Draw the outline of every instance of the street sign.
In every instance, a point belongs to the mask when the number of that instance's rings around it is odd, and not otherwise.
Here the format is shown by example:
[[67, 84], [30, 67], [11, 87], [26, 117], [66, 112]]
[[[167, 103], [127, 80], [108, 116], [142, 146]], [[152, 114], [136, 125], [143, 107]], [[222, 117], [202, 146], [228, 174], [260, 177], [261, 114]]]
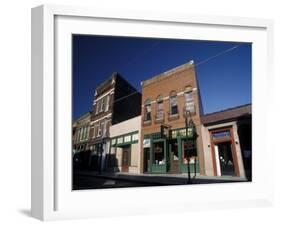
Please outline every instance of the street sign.
[[171, 135], [170, 130], [171, 126], [162, 124], [160, 128], [161, 138], [166, 139], [170, 139], [171, 136], [169, 135]]

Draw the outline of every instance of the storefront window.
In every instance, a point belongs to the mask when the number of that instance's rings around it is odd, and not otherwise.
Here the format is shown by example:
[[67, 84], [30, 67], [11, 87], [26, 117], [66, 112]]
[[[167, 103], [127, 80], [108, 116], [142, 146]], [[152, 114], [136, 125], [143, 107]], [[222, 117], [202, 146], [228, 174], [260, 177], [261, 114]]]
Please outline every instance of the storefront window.
[[194, 163], [195, 159], [196, 155], [197, 157], [197, 152], [196, 147], [194, 142], [190, 140], [186, 141], [187, 140], [183, 140], [182, 143], [182, 154], [183, 152], [182, 157], [183, 163], [186, 164], [188, 163], [188, 158], [189, 156], [190, 163]]
[[164, 148], [164, 142], [158, 142], [153, 144], [154, 156], [154, 164], [162, 165], [165, 164]]
[[178, 149], [178, 145], [177, 141], [173, 141], [175, 142], [172, 142], [171, 146], [172, 160], [177, 161], [179, 160]]

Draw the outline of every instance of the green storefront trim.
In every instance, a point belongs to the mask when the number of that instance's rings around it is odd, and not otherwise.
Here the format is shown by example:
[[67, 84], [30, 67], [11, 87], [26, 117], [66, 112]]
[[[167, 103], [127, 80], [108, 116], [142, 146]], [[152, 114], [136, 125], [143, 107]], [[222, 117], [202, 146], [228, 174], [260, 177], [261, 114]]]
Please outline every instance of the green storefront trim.
[[[199, 161], [196, 161], [196, 163], [190, 163], [190, 171], [191, 173], [195, 173], [195, 167], [196, 169], [196, 174], [198, 173], [199, 175], [200, 171]], [[182, 163], [180, 167], [181, 167], [181, 172], [184, 173], [188, 173], [188, 166], [189, 165], [185, 164]]]
[[[149, 148], [150, 158], [149, 164], [148, 168], [150, 173], [166, 173], [168, 172], [170, 167], [171, 167], [172, 148], [171, 144], [168, 139], [162, 139], [160, 133], [154, 133], [152, 134], [148, 134], [144, 135], [144, 139], [150, 139], [150, 141], [151, 147]], [[185, 133], [186, 135], [186, 133], [182, 131], [186, 129], [184, 128], [179, 128], [181, 129], [176, 129], [172, 131], [172, 136], [174, 133], [174, 137], [170, 140], [176, 140], [178, 145], [179, 167], [178, 172], [181, 173], [187, 173], [188, 171], [188, 164], [184, 164], [182, 156], [183, 156], [182, 144], [182, 141], [187, 139], [192, 141], [193, 135], [194, 134], [190, 134], [186, 139]], [[158, 142], [164, 142], [164, 157], [166, 161], [166, 164], [154, 164], [154, 155], [153, 144]], [[196, 157], [196, 162], [194, 163], [190, 163], [190, 171], [191, 173], [195, 173], [195, 172], [199, 174], [200, 170], [200, 166], [199, 162], [198, 157]], [[197, 143], [195, 143], [195, 149], [197, 149]], [[198, 155], [198, 150], [195, 151], [197, 151], [197, 155]]]
[[164, 159], [167, 159], [167, 140], [165, 139], [160, 139], [160, 138], [158, 135], [153, 137], [157, 138], [155, 139], [150, 138], [151, 140], [150, 156], [151, 162], [150, 160], [151, 165], [150, 169], [152, 174], [153, 173], [166, 173], [167, 171], [167, 164], [154, 164], [154, 153], [153, 144], [156, 143], [163, 142], [164, 144]]
[[[133, 136], [139, 133], [137, 132], [139, 131], [136, 131], [128, 133], [113, 137], [110, 139], [110, 143], [111, 147], [118, 147], [127, 145], [131, 144], [138, 143], [139, 138], [139, 136], [137, 140], [133, 140]], [[125, 137], [127, 137], [130, 136], [130, 141], [126, 142], [124, 142]], [[120, 139], [123, 141], [120, 143], [118, 143], [118, 139]]]
[[163, 173], [167, 172], [167, 165], [165, 164], [162, 165], [152, 164], [151, 169], [153, 174], [154, 173]]

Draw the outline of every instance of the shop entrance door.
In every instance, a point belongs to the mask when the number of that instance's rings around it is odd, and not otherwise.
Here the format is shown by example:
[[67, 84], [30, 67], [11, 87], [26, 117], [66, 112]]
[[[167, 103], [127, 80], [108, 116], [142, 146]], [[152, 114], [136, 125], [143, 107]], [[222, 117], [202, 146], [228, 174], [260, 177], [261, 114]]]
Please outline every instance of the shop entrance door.
[[215, 144], [214, 147], [217, 169], [217, 175], [220, 176], [226, 176], [224, 175], [231, 176], [235, 176], [235, 172], [234, 163], [233, 159], [232, 152], [231, 142], [229, 141], [227, 142], [223, 142]]
[[150, 148], [144, 148], [144, 172], [150, 172]]
[[179, 161], [178, 144], [176, 139], [175, 141], [171, 142], [169, 146], [170, 148], [170, 166], [169, 173], [175, 174], [179, 173]]
[[121, 149], [123, 149], [122, 152], [122, 166], [121, 168], [122, 172], [127, 172], [129, 171], [130, 159], [130, 146], [126, 146]]

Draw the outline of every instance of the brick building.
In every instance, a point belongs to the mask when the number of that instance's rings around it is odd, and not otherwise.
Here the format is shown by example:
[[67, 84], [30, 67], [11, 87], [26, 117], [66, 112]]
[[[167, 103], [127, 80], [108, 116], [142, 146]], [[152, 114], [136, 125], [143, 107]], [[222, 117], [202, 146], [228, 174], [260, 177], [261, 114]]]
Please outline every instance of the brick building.
[[110, 144], [110, 137], [109, 130], [110, 126], [116, 124], [134, 117], [140, 115], [141, 95], [136, 89], [117, 73], [115, 71], [110, 77], [96, 88], [94, 97], [92, 114], [91, 119], [90, 136], [89, 145], [90, 153], [89, 166], [94, 170], [102, 171], [106, 170]]
[[91, 112], [87, 112], [81, 116], [73, 122], [72, 131], [72, 143], [74, 166], [77, 168], [87, 168], [88, 164], [88, 160], [89, 140], [89, 136], [91, 117]]
[[73, 122], [73, 151], [74, 153], [82, 151], [86, 151], [90, 148], [88, 147], [89, 137], [90, 125], [91, 117], [91, 112], [87, 112], [81, 116]]
[[[193, 60], [187, 63], [142, 82], [142, 125], [141, 135], [142, 143], [141, 149], [142, 153], [141, 157], [142, 167], [141, 172], [156, 173], [187, 173], [189, 160], [190, 172], [206, 176], [234, 176], [251, 180], [251, 161], [252, 149], [251, 140], [252, 136], [251, 111], [251, 104], [240, 106], [225, 110], [204, 115]], [[192, 119], [197, 138], [194, 140], [194, 132], [187, 130], [185, 120], [188, 115], [188, 120]], [[165, 137], [161, 131], [163, 126], [168, 130]]]
[[[202, 111], [200, 95], [193, 63], [191, 60], [187, 63], [142, 82], [142, 132], [141, 136], [143, 141], [141, 149], [143, 153], [142, 158], [143, 165], [142, 172], [159, 173], [186, 173], [188, 170], [188, 161], [187, 150], [190, 150], [190, 168], [191, 172], [199, 172], [204, 175], [205, 169], [204, 162], [203, 145], [201, 137], [201, 122], [200, 118]], [[186, 137], [185, 120], [186, 116], [193, 119], [196, 131], [199, 136], [195, 143], [192, 140], [190, 134]], [[162, 124], [167, 125], [170, 129], [171, 138], [161, 138], [160, 130]]]
[[[188, 173], [206, 176], [234, 176], [251, 180], [252, 164], [252, 123], [251, 104], [236, 107], [204, 115], [201, 100], [194, 64], [192, 61], [160, 74], [142, 82], [142, 95], [117, 73], [113, 73], [110, 77], [96, 88], [94, 98], [92, 111], [83, 115], [73, 123], [73, 152], [86, 153], [82, 155], [84, 164], [96, 171], [116, 171], [132, 173], [163, 173], [180, 174]], [[188, 130], [185, 123], [193, 121], [192, 125]]]

